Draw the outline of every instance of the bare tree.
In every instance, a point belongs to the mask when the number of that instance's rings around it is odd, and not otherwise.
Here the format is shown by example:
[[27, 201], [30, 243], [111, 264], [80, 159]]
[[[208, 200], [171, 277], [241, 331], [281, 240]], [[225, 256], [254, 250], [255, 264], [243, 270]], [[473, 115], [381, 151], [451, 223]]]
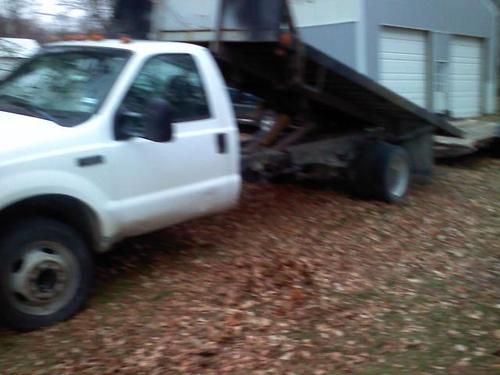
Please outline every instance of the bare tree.
[[106, 27], [112, 15], [112, 0], [59, 0], [58, 3], [63, 9], [77, 10], [81, 12], [80, 18], [82, 18], [81, 23], [84, 30], [80, 30], [85, 32], [98, 31], [103, 31]]
[[0, 27], [0, 33], [5, 36], [19, 36], [23, 34], [26, 34], [29, 23], [29, 17], [32, 10], [32, 2], [25, 0], [0, 0], [0, 14], [1, 18]]

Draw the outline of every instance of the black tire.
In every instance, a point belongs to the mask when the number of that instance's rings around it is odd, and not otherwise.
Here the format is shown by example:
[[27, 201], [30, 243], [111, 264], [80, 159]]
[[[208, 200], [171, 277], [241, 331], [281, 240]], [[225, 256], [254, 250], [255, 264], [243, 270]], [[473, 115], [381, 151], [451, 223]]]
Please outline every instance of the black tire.
[[362, 149], [354, 166], [354, 171], [355, 175], [354, 179], [355, 189], [359, 196], [364, 198], [381, 200], [390, 203], [397, 203], [401, 201], [406, 197], [410, 183], [411, 175], [410, 159], [406, 150], [399, 146], [381, 142], [378, 142], [367, 145]]
[[54, 220], [45, 218], [33, 218], [19, 223], [8, 230], [0, 241], [0, 322], [12, 329], [20, 331], [30, 331], [68, 319], [80, 310], [88, 298], [94, 278], [94, 263], [92, 255], [82, 238], [72, 227]]

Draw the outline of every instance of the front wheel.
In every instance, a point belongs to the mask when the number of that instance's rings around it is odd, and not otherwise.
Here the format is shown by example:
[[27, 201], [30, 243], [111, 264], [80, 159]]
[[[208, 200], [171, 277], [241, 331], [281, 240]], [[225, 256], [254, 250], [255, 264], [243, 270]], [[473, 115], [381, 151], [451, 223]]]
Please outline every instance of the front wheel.
[[70, 227], [58, 221], [42, 218], [37, 218], [20, 223], [7, 232], [0, 242], [0, 319], [6, 326], [19, 331], [31, 331], [67, 319], [80, 310], [89, 294], [94, 275], [94, 265], [92, 256], [82, 238]]

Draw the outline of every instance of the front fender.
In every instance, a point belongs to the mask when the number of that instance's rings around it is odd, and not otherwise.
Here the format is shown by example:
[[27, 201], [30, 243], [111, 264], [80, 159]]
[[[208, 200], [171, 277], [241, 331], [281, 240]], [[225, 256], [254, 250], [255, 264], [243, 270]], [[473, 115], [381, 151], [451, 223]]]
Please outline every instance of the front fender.
[[106, 194], [95, 185], [88, 180], [80, 176], [65, 172], [45, 170], [41, 170], [11, 175], [0, 178], [0, 211], [11, 205], [27, 199], [45, 195], [62, 195], [77, 199], [88, 206], [95, 214], [99, 222], [99, 227], [102, 239], [101, 242], [104, 247], [110, 245], [117, 232], [117, 223], [106, 210], [106, 204], [108, 200]]

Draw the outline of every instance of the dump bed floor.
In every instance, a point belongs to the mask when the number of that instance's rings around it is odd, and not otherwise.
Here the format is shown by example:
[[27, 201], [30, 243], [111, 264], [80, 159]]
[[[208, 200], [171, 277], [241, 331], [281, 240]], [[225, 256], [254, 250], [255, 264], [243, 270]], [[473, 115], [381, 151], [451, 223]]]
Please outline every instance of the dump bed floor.
[[216, 52], [216, 56], [221, 62], [221, 66], [230, 72], [238, 71], [238, 77], [245, 88], [270, 101], [278, 103], [286, 111], [293, 111], [301, 108], [300, 101], [307, 97], [310, 113], [319, 113], [335, 122], [339, 114], [345, 116], [341, 121], [353, 128], [359, 127], [370, 128], [383, 128], [401, 136], [423, 128], [434, 127], [437, 134], [458, 137], [464, 135], [461, 130], [442, 118], [416, 105], [333, 58], [308, 45], [302, 45], [286, 51], [287, 57], [276, 51], [276, 43], [242, 43], [234, 42], [225, 44]]

